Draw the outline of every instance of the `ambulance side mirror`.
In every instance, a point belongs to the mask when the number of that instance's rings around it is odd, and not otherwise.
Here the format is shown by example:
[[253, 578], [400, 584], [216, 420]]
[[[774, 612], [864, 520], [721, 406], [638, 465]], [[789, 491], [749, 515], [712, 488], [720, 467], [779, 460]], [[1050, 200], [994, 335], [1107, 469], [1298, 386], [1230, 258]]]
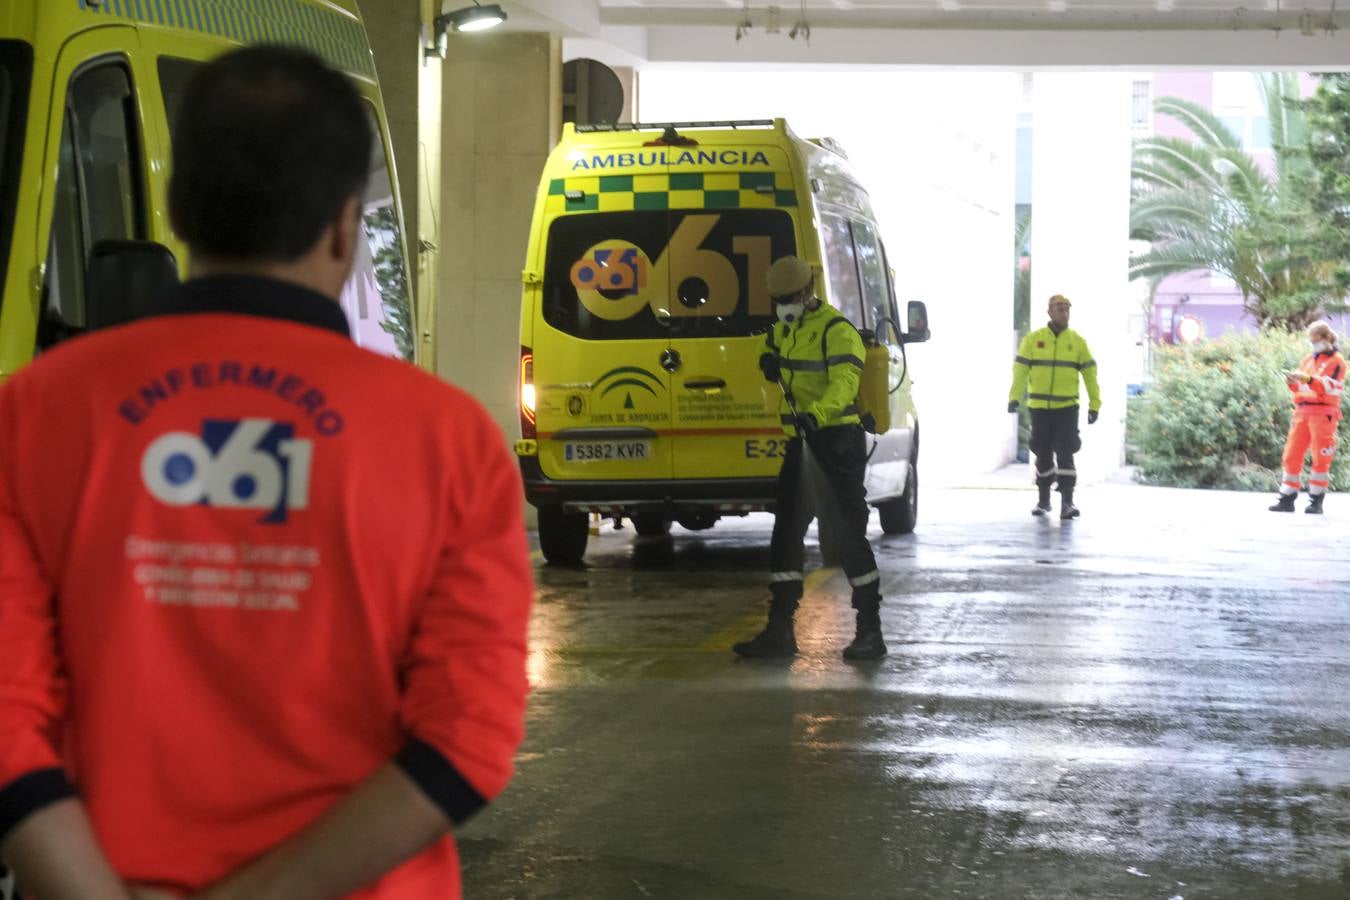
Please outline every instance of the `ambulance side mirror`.
[[928, 326], [928, 317], [925, 304], [920, 301], [910, 301], [907, 305], [907, 331], [902, 337], [902, 344], [926, 342], [930, 337], [930, 332]]
[[87, 268], [86, 287], [86, 330], [93, 331], [127, 323], [144, 317], [156, 309], [161, 298], [179, 283], [177, 263], [173, 253], [161, 244], [145, 241], [104, 240], [96, 243], [92, 250]]

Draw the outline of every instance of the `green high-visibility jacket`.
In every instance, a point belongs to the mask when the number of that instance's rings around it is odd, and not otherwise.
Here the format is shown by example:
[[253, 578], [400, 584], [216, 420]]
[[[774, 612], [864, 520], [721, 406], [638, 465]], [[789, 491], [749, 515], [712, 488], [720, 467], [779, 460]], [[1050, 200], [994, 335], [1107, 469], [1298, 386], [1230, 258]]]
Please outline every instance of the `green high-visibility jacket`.
[[[799, 321], [790, 325], [776, 323], [766, 335], [766, 349], [778, 357], [782, 383], [800, 415], [811, 414], [822, 427], [860, 423], [857, 401], [864, 363], [865, 348], [858, 330], [836, 309], [822, 301], [817, 309], [806, 312]], [[796, 436], [797, 431], [786, 395], [780, 403], [780, 420], [786, 435]]]
[[1027, 334], [1021, 343], [1013, 367], [1013, 380], [1008, 400], [1021, 402], [1025, 390], [1027, 407], [1033, 409], [1058, 409], [1079, 405], [1079, 375], [1087, 388], [1090, 410], [1099, 410], [1101, 403], [1095, 362], [1085, 340], [1074, 330], [1066, 328], [1057, 335], [1049, 326]]

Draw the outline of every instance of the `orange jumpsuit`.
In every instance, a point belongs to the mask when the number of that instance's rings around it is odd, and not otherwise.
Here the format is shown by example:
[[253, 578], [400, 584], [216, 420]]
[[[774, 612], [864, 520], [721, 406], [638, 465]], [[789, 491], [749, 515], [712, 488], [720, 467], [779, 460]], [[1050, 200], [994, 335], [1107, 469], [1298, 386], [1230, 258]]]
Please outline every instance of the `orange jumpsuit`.
[[1325, 494], [1328, 488], [1330, 468], [1337, 441], [1337, 426], [1342, 414], [1340, 406], [1346, 371], [1346, 360], [1336, 349], [1308, 355], [1300, 364], [1299, 371], [1303, 376], [1303, 380], [1291, 380], [1289, 385], [1295, 409], [1284, 452], [1281, 494], [1296, 494], [1300, 489], [1300, 477], [1305, 456], [1311, 447], [1312, 463], [1308, 483], [1309, 495]]

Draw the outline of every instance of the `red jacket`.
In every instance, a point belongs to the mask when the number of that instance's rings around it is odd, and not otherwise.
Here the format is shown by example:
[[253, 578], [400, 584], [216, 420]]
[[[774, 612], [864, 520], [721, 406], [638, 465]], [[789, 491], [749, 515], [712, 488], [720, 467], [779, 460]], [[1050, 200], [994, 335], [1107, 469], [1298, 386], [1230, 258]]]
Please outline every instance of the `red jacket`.
[[[75, 790], [86, 803], [102, 846], [123, 878], [186, 890], [203, 888], [308, 825], [378, 767], [393, 759], [457, 822], [504, 789], [523, 727], [527, 617], [532, 594], [518, 473], [501, 434], [475, 400], [409, 365], [359, 349], [350, 342], [338, 304], [296, 287], [259, 279], [213, 279], [184, 285], [169, 314], [68, 342], [15, 376], [0, 391], [0, 838], [26, 814]], [[455, 843], [448, 837], [357, 896], [385, 900], [459, 897]]]
[[1293, 395], [1296, 410], [1315, 411], [1319, 413], [1328, 413], [1339, 419], [1341, 415], [1341, 401], [1346, 375], [1346, 361], [1336, 349], [1308, 355], [1302, 360], [1298, 370], [1306, 380], [1289, 382], [1289, 387]]

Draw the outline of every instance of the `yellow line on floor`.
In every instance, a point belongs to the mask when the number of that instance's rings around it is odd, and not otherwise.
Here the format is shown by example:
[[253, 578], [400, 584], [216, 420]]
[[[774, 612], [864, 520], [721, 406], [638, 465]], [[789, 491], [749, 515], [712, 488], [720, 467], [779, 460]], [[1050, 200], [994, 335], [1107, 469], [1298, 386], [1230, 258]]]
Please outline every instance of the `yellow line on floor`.
[[[699, 651], [726, 651], [737, 641], [753, 636], [756, 629], [762, 626], [767, 614], [767, 602], [763, 602], [744, 614], [700, 644]], [[823, 568], [806, 573], [803, 583], [804, 592], [809, 593], [825, 583], [840, 570], [836, 568]]]

